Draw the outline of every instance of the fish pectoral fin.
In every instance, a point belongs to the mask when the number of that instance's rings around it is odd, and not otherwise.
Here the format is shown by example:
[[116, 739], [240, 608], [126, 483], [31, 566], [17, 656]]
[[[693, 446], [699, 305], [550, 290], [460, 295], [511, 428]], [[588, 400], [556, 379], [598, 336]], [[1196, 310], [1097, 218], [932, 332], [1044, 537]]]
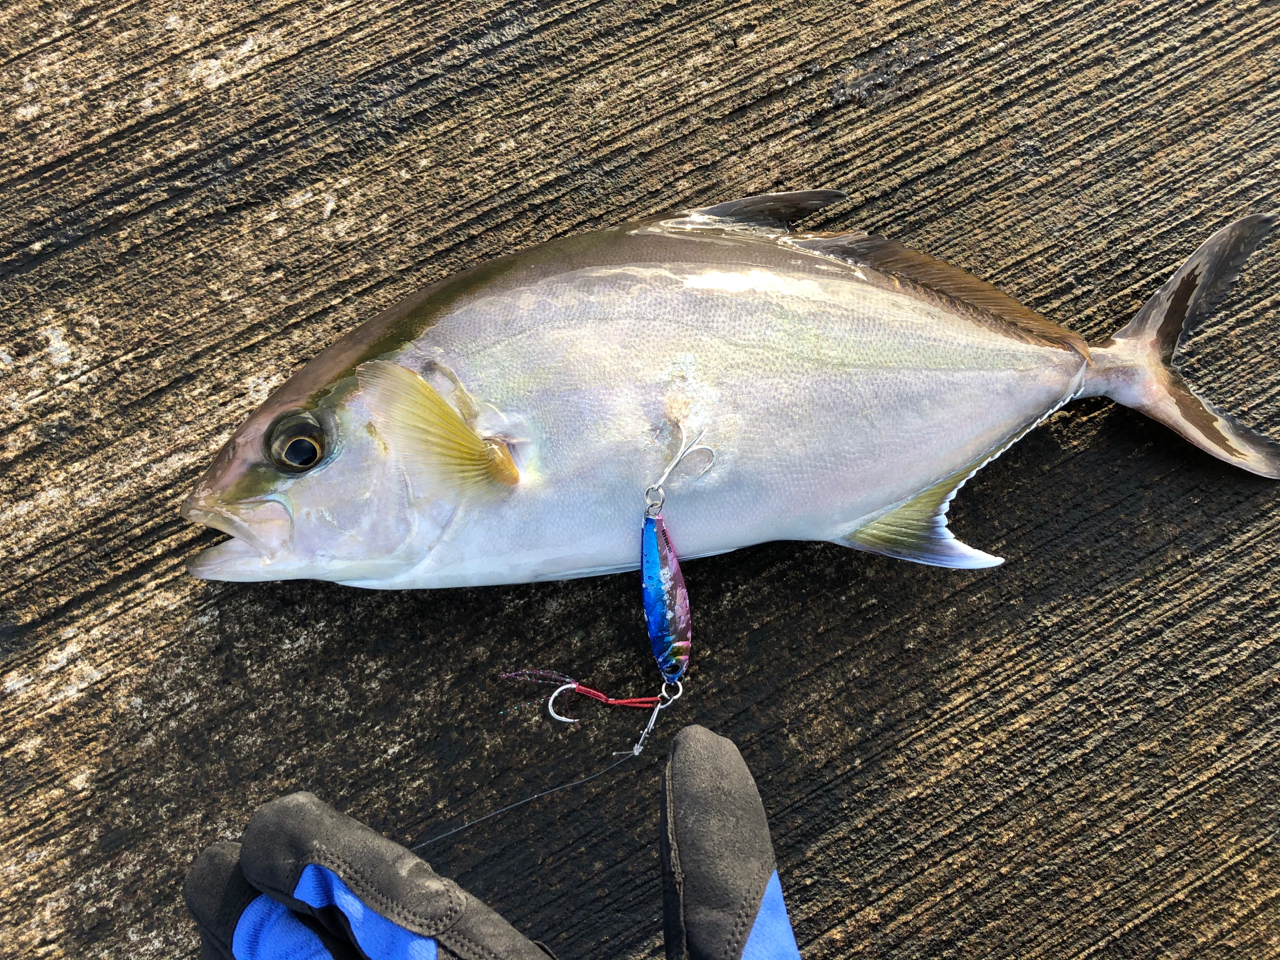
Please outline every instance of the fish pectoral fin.
[[375, 359], [356, 368], [358, 382], [375, 421], [376, 428], [392, 448], [392, 452], [407, 466], [426, 473], [453, 494], [466, 498], [491, 496], [519, 483], [520, 475], [507, 447], [502, 441], [481, 436], [418, 374], [396, 363]]
[[930, 565], [961, 569], [975, 569], [996, 566], [1003, 563], [1003, 559], [973, 548], [958, 540], [948, 528], [946, 516], [950, 502], [961, 486], [980, 468], [980, 463], [971, 469], [967, 468], [939, 482], [873, 520], [844, 535], [837, 542], [857, 549]]
[[725, 202], [708, 207], [684, 211], [678, 220], [668, 222], [678, 226], [691, 227], [740, 227], [786, 232], [791, 223], [800, 220], [829, 205], [846, 198], [847, 194], [836, 190], [808, 190], [804, 191], [758, 195]]
[[431, 361], [426, 369], [431, 372], [437, 372], [451, 383], [454, 389], [453, 394], [453, 400], [459, 414], [467, 424], [475, 424], [479, 411], [474, 400], [451, 368], [439, 361]]

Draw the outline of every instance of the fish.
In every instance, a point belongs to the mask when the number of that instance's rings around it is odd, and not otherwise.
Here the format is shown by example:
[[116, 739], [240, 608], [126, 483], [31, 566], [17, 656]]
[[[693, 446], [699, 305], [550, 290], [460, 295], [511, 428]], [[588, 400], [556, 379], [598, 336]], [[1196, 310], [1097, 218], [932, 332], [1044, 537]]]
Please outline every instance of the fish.
[[[959, 541], [947, 526], [948, 506], [966, 481], [1046, 418], [1077, 398], [1103, 396], [1142, 412], [1223, 461], [1263, 477], [1280, 478], [1280, 445], [1200, 397], [1180, 376], [1174, 358], [1179, 342], [1210, 315], [1277, 217], [1251, 214], [1217, 231], [1109, 338], [1092, 344], [961, 269], [884, 237], [862, 232], [805, 232], [796, 223], [846, 196], [832, 189], [749, 197], [557, 239], [476, 266], [414, 293], [348, 333], [307, 362], [235, 430], [181, 507], [181, 516], [230, 535], [188, 561], [191, 574], [210, 580], [259, 581], [310, 578], [374, 589], [440, 588], [569, 579], [639, 568], [646, 492], [663, 477], [665, 525], [687, 559], [777, 540], [822, 541], [920, 563], [965, 570], [995, 566], [1002, 559]], [[689, 436], [698, 435], [702, 450], [663, 472]]]

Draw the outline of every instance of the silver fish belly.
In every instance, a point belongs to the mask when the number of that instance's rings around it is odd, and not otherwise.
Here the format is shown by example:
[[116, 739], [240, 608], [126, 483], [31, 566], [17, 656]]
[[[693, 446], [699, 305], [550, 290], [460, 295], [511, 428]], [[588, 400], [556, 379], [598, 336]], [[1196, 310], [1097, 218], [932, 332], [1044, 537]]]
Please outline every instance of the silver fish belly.
[[[188, 516], [236, 533], [253, 506], [280, 505], [293, 527], [289, 543], [274, 551], [231, 541], [192, 562], [195, 574], [228, 580], [313, 576], [371, 587], [448, 587], [576, 577], [636, 568], [643, 497], [687, 432], [714, 451], [714, 461], [682, 464], [666, 482], [665, 519], [685, 557], [706, 556], [770, 540], [825, 540], [923, 562], [959, 567], [991, 566], [1000, 560], [954, 540], [945, 528], [946, 505], [967, 476], [1077, 394], [1122, 392], [1152, 358], [1135, 346], [1094, 348], [959, 271], [875, 238], [789, 234], [786, 215], [839, 196], [817, 191], [780, 197], [772, 210], [755, 198], [656, 222], [633, 224], [542, 245], [445, 282], [386, 313], [325, 352], [291, 380], [237, 433], [184, 509]], [[512, 460], [511, 480], [476, 497], [462, 481], [448, 484], [429, 453], [408, 450], [431, 430], [403, 427], [398, 397], [416, 384], [449, 400], [445, 414]], [[299, 409], [315, 420], [324, 452], [318, 464], [272, 481], [261, 461], [282, 418]], [[366, 556], [330, 517], [361, 515], [360, 497], [399, 531], [365, 526]], [[357, 371], [374, 359], [410, 371], [417, 379], [379, 392]], [[1239, 465], [1266, 474], [1275, 445], [1255, 434]], [[1199, 425], [1202, 434], [1246, 429], [1228, 419]], [[473, 445], [465, 476], [481, 476], [483, 447]], [[1216, 456], [1225, 453], [1172, 424]]]

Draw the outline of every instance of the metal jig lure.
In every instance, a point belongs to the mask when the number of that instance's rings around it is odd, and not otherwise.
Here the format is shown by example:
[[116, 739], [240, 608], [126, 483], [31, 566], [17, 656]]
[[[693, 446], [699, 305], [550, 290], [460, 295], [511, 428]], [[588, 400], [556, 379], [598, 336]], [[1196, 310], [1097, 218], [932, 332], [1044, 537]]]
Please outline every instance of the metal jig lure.
[[672, 545], [661, 512], [666, 499], [665, 484], [676, 467], [694, 451], [711, 453], [711, 460], [698, 476], [704, 475], [715, 463], [715, 450], [701, 443], [705, 430], [689, 441], [682, 424], [678, 424], [680, 431], [680, 447], [658, 480], [644, 490], [646, 503], [641, 534], [642, 598], [651, 650], [663, 679], [662, 689], [657, 696], [637, 698], [611, 698], [568, 677], [541, 671], [525, 671], [507, 676], [541, 682], [563, 681], [548, 699], [548, 710], [552, 718], [570, 724], [578, 721], [557, 712], [555, 702], [559, 695], [572, 691], [608, 705], [653, 709], [648, 724], [629, 753], [638, 756], [662, 711], [683, 694], [681, 679], [687, 671], [691, 649], [691, 618], [687, 592], [676, 551]]
[[661, 512], [666, 499], [664, 484], [676, 466], [692, 452], [703, 449], [711, 454], [711, 461], [698, 476], [704, 475], [715, 463], [715, 451], [700, 443], [705, 430], [690, 442], [686, 440], [684, 429], [680, 424], [681, 440], [680, 449], [659, 480], [645, 491], [646, 503], [641, 542], [641, 563], [643, 602], [651, 649], [666, 683], [678, 681], [687, 670], [691, 646], [691, 621], [687, 592], [676, 552], [672, 546]]

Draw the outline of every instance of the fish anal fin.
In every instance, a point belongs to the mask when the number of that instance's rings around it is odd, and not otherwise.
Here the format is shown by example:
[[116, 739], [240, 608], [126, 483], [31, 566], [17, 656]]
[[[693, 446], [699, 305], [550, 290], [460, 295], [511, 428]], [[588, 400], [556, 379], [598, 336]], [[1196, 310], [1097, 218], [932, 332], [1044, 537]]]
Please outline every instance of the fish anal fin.
[[808, 190], [802, 191], [757, 195], [686, 211], [676, 220], [666, 220], [664, 225], [690, 227], [743, 227], [785, 232], [791, 223], [802, 219], [831, 204], [846, 198], [846, 194], [836, 190]]
[[950, 501], [961, 486], [977, 471], [973, 468], [953, 475], [889, 510], [881, 516], [843, 536], [839, 542], [857, 549], [930, 565], [960, 569], [975, 569], [991, 567], [1004, 563], [1003, 559], [973, 548], [958, 540], [948, 528], [946, 516]]
[[1023, 340], [1071, 350], [1088, 360], [1090, 350], [1081, 336], [1054, 323], [988, 283], [957, 267], [884, 237], [859, 233], [802, 236], [786, 239], [786, 243], [819, 254], [870, 268], [888, 276], [931, 290], [1000, 322], [997, 329]]
[[835, 542], [858, 549], [930, 565], [961, 569], [977, 569], [1001, 565], [1004, 559], [967, 546], [948, 529], [946, 516], [951, 502], [961, 487], [979, 471], [1077, 396], [1086, 375], [1087, 367], [1082, 367], [1057, 403], [1034, 421], [1025, 425], [983, 454], [948, 476], [906, 499], [890, 506], [868, 520], [864, 519], [855, 522], [849, 531], [837, 537]]
[[506, 445], [499, 440], [482, 437], [418, 374], [394, 362], [375, 360], [360, 365], [356, 370], [359, 386], [371, 411], [377, 429], [403, 464], [429, 476], [450, 493], [462, 499], [481, 498], [492, 496], [519, 483], [520, 474]]

